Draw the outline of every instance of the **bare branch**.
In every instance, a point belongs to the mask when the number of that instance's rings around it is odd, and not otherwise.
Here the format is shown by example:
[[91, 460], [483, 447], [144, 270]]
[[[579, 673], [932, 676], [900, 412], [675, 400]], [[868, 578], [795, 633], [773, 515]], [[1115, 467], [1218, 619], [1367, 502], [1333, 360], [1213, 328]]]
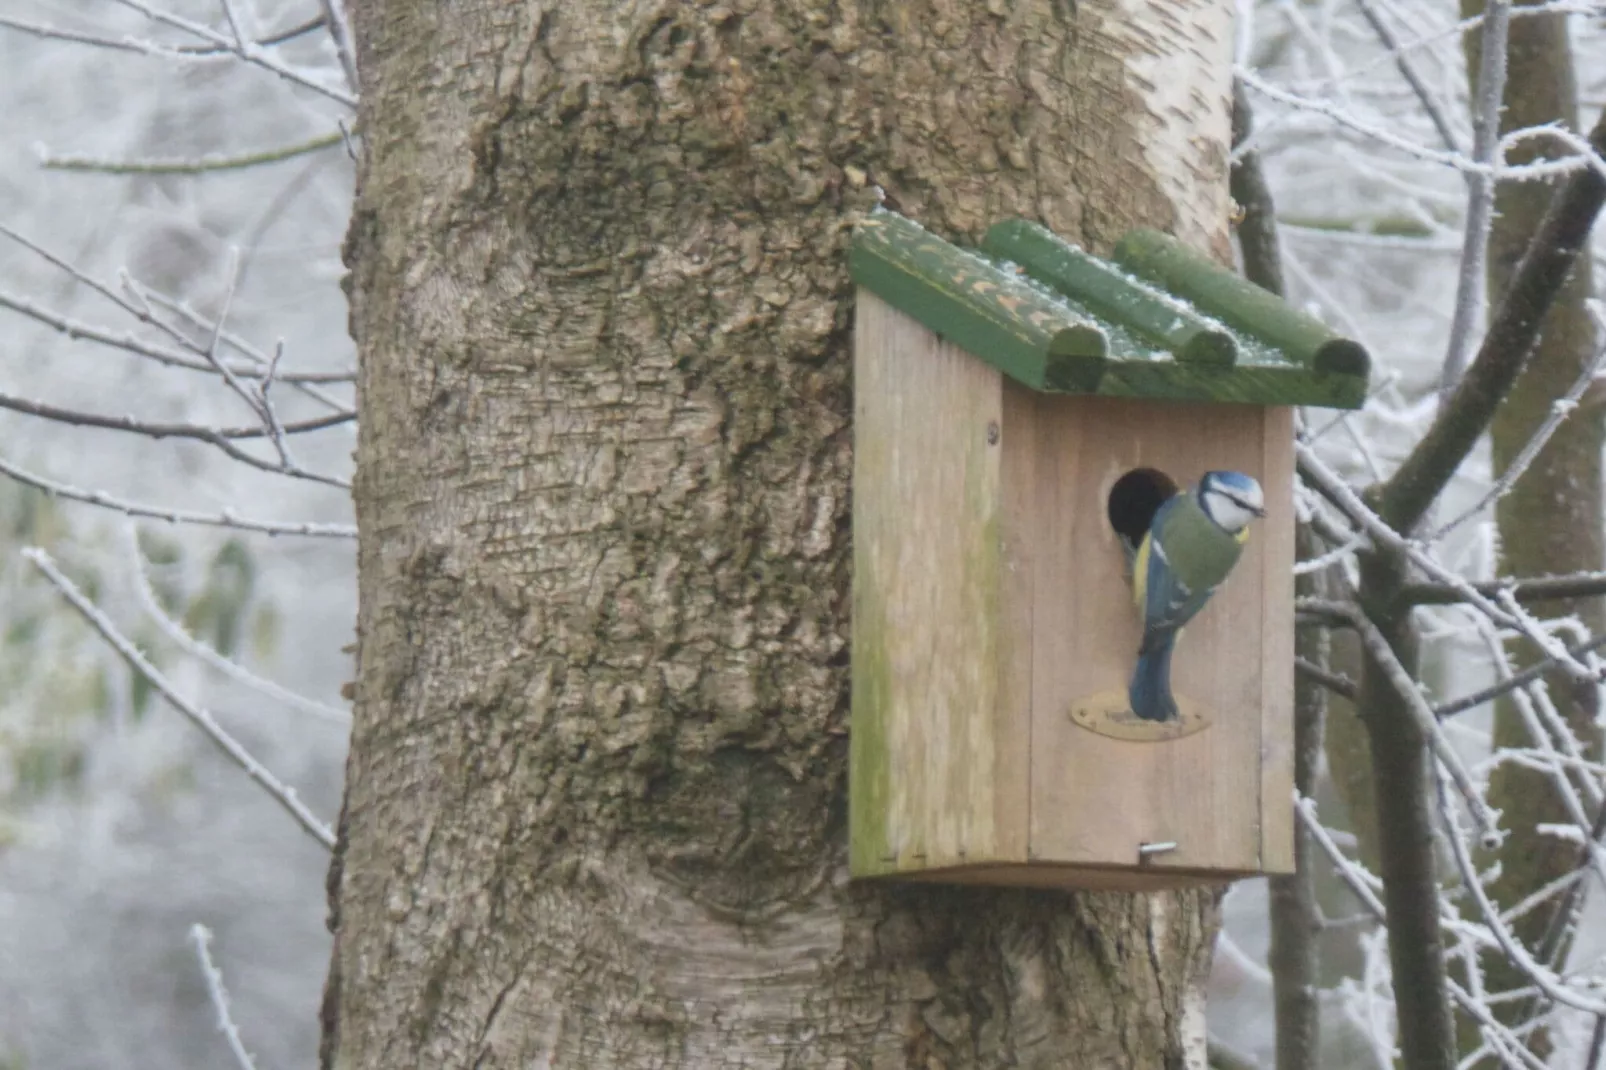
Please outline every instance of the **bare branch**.
[[1314, 799], [1295, 796], [1294, 803], [1296, 816], [1317, 845], [1321, 847], [1339, 876], [1375, 920], [1386, 923], [1386, 911], [1376, 892], [1381, 883], [1375, 876], [1365, 871], [1345, 855], [1318, 817]]
[[[1582, 249], [1587, 246], [1589, 233], [1606, 197], [1606, 180], [1595, 167], [1574, 172], [1551, 200], [1550, 208], [1511, 279], [1477, 355], [1455, 391], [1443, 405], [1427, 433], [1378, 492], [1379, 512], [1396, 531], [1411, 531], [1431, 507], [1479, 439], [1527, 361], [1546, 316]], [[1588, 142], [1598, 155], [1606, 151], [1606, 116], [1604, 112], [1591, 132]]]
[[[253, 42], [259, 47], [271, 47], [294, 40], [323, 28], [324, 20], [322, 16], [317, 16], [284, 30]], [[179, 50], [184, 53], [198, 55], [232, 55], [232, 50], [226, 48], [190, 45], [192, 46], [180, 46]]]
[[[231, 441], [267, 437], [271, 433], [263, 427], [211, 427], [207, 425], [145, 422], [129, 417], [112, 417], [51, 406], [0, 393], [0, 408], [65, 423], [111, 430], [127, 431], [158, 439], [171, 437], [195, 439], [210, 442], [221, 440]], [[354, 411], [329, 414], [283, 426], [284, 433], [297, 434], [322, 430], [352, 422], [355, 418]]]
[[168, 639], [187, 653], [241, 684], [304, 713], [336, 724], [349, 725], [351, 719], [348, 712], [316, 702], [255, 674], [194, 637], [162, 608], [151, 585], [145, 556], [140, 550], [134, 528], [130, 524], [125, 535], [135, 588], [142, 608]]
[[1606, 346], [1601, 346], [1564, 396], [1552, 402], [1549, 414], [1508, 467], [1478, 502], [1428, 536], [1425, 541], [1429, 543], [1437, 541], [1506, 495], [1532, 464], [1557, 430], [1576, 409], [1585, 392], [1595, 380], [1606, 354]]
[[326, 24], [349, 88], [355, 94], [359, 89], [359, 79], [351, 33], [344, 9], [342, 0], [320, 0]]
[[1594, 157], [1579, 155], [1562, 160], [1544, 160], [1531, 164], [1507, 167], [1468, 158], [1464, 154], [1436, 149], [1411, 141], [1382, 128], [1358, 120], [1349, 112], [1329, 102], [1288, 92], [1257, 77], [1252, 71], [1239, 67], [1235, 72], [1247, 87], [1271, 100], [1326, 117], [1339, 126], [1371, 140], [1425, 162], [1448, 167], [1467, 175], [1476, 175], [1510, 181], [1541, 180], [1560, 174], [1579, 175], [1593, 172], [1598, 178], [1606, 164]]
[[[108, 38], [77, 31], [31, 23], [0, 16], [0, 27], [14, 29], [43, 39], [60, 40], [119, 51], [170, 58], [201, 60], [233, 57], [233, 49], [219, 46], [170, 46], [127, 38]], [[254, 42], [258, 47], [272, 47], [298, 38], [322, 28], [324, 23], [320, 16]]]
[[1449, 775], [1467, 806], [1484, 838], [1498, 841], [1498, 822], [1453, 746], [1446, 738], [1433, 711], [1383, 635], [1367, 616], [1352, 605], [1309, 599], [1299, 599], [1300, 608], [1317, 609], [1325, 614], [1348, 617], [1371, 658], [1416, 724], [1417, 728]]
[[327, 849], [333, 849], [335, 840], [332, 831], [301, 802], [294, 791], [279, 780], [218, 724], [210, 712], [184, 698], [136, 646], [118, 630], [108, 617], [63, 574], [45, 550], [29, 547], [21, 552], [117, 652], [133, 671], [139, 674], [176, 709], [200, 729], [212, 743], [260, 785], [304, 830]]
[[[232, 331], [219, 328], [217, 324], [192, 308], [186, 303], [125, 277], [124, 283], [146, 306], [145, 315], [148, 321], [184, 340], [184, 344], [200, 352], [201, 348], [170, 325], [157, 319], [149, 306], [153, 305], [178, 316], [195, 329], [206, 333], [210, 338], [215, 332], [220, 340], [264, 369], [274, 364], [276, 357], [266, 353]], [[305, 383], [297, 383], [299, 391], [334, 411], [352, 413], [350, 407], [317, 386]]]
[[1293, 660], [1296, 673], [1317, 683], [1343, 698], [1354, 702], [1358, 695], [1358, 688], [1355, 682], [1343, 674], [1330, 671], [1306, 659], [1297, 657]]
[[[1441, 403], [1448, 398], [1465, 372], [1469, 342], [1483, 314], [1485, 305], [1487, 256], [1493, 217], [1494, 195], [1493, 173], [1467, 172], [1468, 203], [1457, 293], [1439, 387]], [[1500, 113], [1505, 89], [1510, 0], [1488, 0], [1484, 19], [1473, 123], [1473, 161], [1493, 167], [1498, 164]]]
[[1415, 94], [1420, 104], [1434, 126], [1445, 148], [1452, 152], [1461, 153], [1460, 142], [1437, 95], [1433, 93], [1417, 70], [1414, 62], [1407, 52], [1400, 47], [1400, 43], [1390, 27], [1373, 5], [1372, 0], [1355, 0], [1357, 8], [1379, 39], [1398, 70]]
[[[1321, 847], [1341, 879], [1357, 897], [1376, 921], [1386, 925], [1388, 919], [1385, 909], [1373, 888], [1379, 883], [1376, 877], [1366, 872], [1343, 853], [1316, 816], [1314, 800], [1295, 797], [1296, 815], [1317, 845]], [[1475, 1019], [1486, 1034], [1499, 1037], [1508, 1047], [1509, 1052], [1531, 1070], [1546, 1070], [1545, 1063], [1527, 1050], [1513, 1032], [1491, 1015], [1482, 1001], [1473, 998], [1460, 986], [1449, 980], [1447, 984], [1450, 997], [1462, 1011]]]
[[245, 1048], [239, 1031], [231, 1016], [228, 997], [221, 972], [213, 963], [210, 953], [211, 931], [199, 924], [194, 924], [190, 931], [190, 937], [195, 946], [200, 967], [205, 980], [210, 1000], [217, 1015], [219, 1031], [224, 1034], [239, 1070], [255, 1070], [254, 1063]]
[[[1547, 672], [1560, 667], [1560, 659], [1550, 658], [1535, 663], [1505, 680], [1462, 697], [1442, 704], [1435, 708], [1436, 715], [1441, 718], [1448, 717], [1482, 705], [1539, 679]], [[1567, 648], [1568, 656], [1575, 659], [1584, 654], [1606, 648], [1606, 634]]]
[[354, 526], [306, 522], [300, 523], [267, 521], [238, 516], [227, 510], [217, 513], [206, 513], [133, 503], [99, 491], [86, 490], [39, 476], [0, 458], [0, 473], [20, 483], [40, 490], [52, 496], [110, 509], [128, 516], [166, 521], [170, 523], [229, 528], [272, 536], [297, 536], [354, 539], [357, 533]]
[[50, 170], [129, 175], [134, 174], [154, 175], [169, 174], [194, 175], [247, 169], [286, 161], [341, 145], [346, 135], [338, 131], [282, 147], [232, 155], [208, 155], [192, 158], [113, 160], [77, 155], [61, 155], [45, 152], [41, 154], [41, 166]]
[[[1564, 575], [1476, 582], [1470, 584], [1473, 590], [1486, 597], [1493, 598], [1508, 595], [1520, 603], [1566, 600], [1606, 595], [1606, 572], [1582, 572]], [[1412, 605], [1447, 605], [1465, 602], [1462, 590], [1449, 584], [1431, 583], [1412, 583], [1402, 589], [1400, 597], [1402, 603]]]
[[[1512, 601], [1487, 597], [1475, 589], [1470, 582], [1441, 565], [1418, 544], [1404, 537], [1367, 504], [1305, 444], [1296, 443], [1297, 466], [1300, 476], [1372, 537], [1376, 546], [1409, 561], [1431, 577], [1457, 591], [1465, 602], [1476, 607], [1497, 623], [1517, 630], [1547, 656], [1556, 658], [1561, 668], [1580, 681], [1596, 679], [1594, 669], [1568, 655], [1565, 646], [1553, 636], [1546, 634], [1541, 624]], [[1388, 597], [1395, 598], [1404, 584], [1387, 590]]]
[[325, 84], [275, 59], [254, 42], [236, 36], [233, 40], [201, 24], [171, 13], [154, 8], [141, 0], [115, 0], [154, 21], [181, 30], [229, 52], [246, 62], [268, 71], [285, 80], [302, 86], [348, 107], [355, 108], [357, 100], [352, 94]]
[[[8, 308], [55, 330], [72, 340], [83, 340], [132, 353], [164, 365], [215, 374], [217, 369], [210, 363], [161, 346], [138, 339], [128, 332], [116, 333], [110, 329], [80, 322], [39, 306], [28, 299], [0, 290], [0, 307]], [[350, 383], [355, 379], [355, 372], [280, 372], [277, 378], [289, 384], [311, 383], [318, 384]], [[255, 377], [262, 373], [260, 365], [246, 365], [236, 361], [230, 363], [231, 370], [238, 376]]]
[[[123, 280], [129, 296], [99, 281], [62, 257], [0, 222], [0, 235], [14, 241], [108, 300], [140, 322], [155, 328], [183, 347], [205, 357], [207, 351], [183, 332], [156, 316], [151, 306], [153, 302], [184, 317], [197, 327], [212, 333], [213, 325], [181, 303], [142, 287], [125, 276]], [[349, 408], [310, 382], [297, 383], [298, 389], [336, 412], [352, 413]], [[269, 358], [229, 332], [223, 330], [218, 336], [243, 355], [265, 367], [270, 362]]]
[[1509, 961], [1536, 984], [1551, 999], [1560, 1004], [1591, 1014], [1606, 1014], [1606, 1003], [1586, 998], [1560, 984], [1551, 970], [1535, 960], [1509, 930], [1495, 905], [1489, 900], [1472, 860], [1465, 840], [1461, 833], [1459, 818], [1454, 806], [1450, 805], [1447, 791], [1439, 793], [1441, 815], [1448, 833], [1444, 838], [1449, 844], [1452, 856], [1462, 877], [1462, 887], [1472, 898], [1487, 930]]

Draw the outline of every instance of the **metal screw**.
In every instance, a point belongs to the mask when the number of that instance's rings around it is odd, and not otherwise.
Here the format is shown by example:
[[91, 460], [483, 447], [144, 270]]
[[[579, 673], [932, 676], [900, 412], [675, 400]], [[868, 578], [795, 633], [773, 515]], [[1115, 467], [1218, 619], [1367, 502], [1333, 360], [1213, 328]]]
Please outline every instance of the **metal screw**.
[[1165, 841], [1161, 842], [1143, 842], [1138, 845], [1138, 861], [1140, 865], [1148, 863], [1154, 856], [1176, 850], [1179, 845], [1174, 841]]
[[1000, 429], [997, 421], [990, 421], [987, 426], [986, 435], [986, 440], [989, 445], [996, 445], [1000, 437]]

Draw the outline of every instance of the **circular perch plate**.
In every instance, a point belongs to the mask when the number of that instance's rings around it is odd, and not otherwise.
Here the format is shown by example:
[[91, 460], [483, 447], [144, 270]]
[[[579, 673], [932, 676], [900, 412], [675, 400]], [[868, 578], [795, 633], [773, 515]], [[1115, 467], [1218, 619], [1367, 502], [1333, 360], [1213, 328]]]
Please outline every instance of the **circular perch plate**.
[[1159, 742], [1177, 739], [1199, 732], [1210, 725], [1210, 715], [1200, 704], [1182, 695], [1175, 695], [1180, 715], [1175, 721], [1157, 722], [1138, 718], [1131, 710], [1125, 689], [1104, 691], [1073, 700], [1070, 705], [1069, 715], [1074, 722], [1091, 732], [1110, 738], [1135, 742]]

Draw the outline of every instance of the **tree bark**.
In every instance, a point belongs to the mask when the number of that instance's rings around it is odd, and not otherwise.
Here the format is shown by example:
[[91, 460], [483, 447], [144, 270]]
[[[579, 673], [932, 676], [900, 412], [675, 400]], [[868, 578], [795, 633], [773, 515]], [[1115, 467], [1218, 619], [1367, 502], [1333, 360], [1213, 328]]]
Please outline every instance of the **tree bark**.
[[[1606, 438], [1598, 392], [1592, 391], [1497, 508], [1501, 575], [1537, 576], [1600, 569], [1606, 556], [1603, 534], [1602, 451]], [[1551, 309], [1529, 365], [1491, 424], [1491, 453], [1494, 472], [1504, 472], [1547, 416], [1552, 402], [1563, 395], [1595, 358], [1596, 333], [1584, 301], [1593, 293], [1589, 257], [1581, 257]], [[1502, 812], [1509, 835], [1498, 854], [1501, 876], [1489, 889], [1495, 901], [1508, 907], [1577, 866], [1577, 846], [1535, 832], [1539, 824], [1571, 824], [1571, 818], [1546, 774], [1507, 763], [1490, 777], [1490, 803]], [[1577, 130], [1577, 93], [1565, 15], [1542, 15], [1513, 19], [1509, 26], [1508, 71], [1500, 133], [1558, 121]], [[1552, 183], [1503, 183], [1498, 187], [1490, 246], [1488, 286], [1492, 299], [1502, 293], [1555, 193]], [[1600, 754], [1596, 688], [1579, 688], [1559, 671], [1547, 676], [1548, 693], [1591, 759]], [[1495, 747], [1528, 747], [1534, 744], [1514, 701], [1497, 704], [1494, 732]], [[1599, 598], [1559, 602], [1545, 608], [1559, 616], [1574, 615], [1596, 633], [1606, 625]], [[1521, 972], [1499, 955], [1486, 961], [1486, 985], [1495, 992], [1529, 983]], [[1538, 947], [1551, 921], [1548, 911], [1537, 909], [1513, 921], [1514, 932], [1530, 947]], [[1509, 164], [1525, 164], [1543, 156], [1549, 146], [1530, 140], [1508, 154]], [[1507, 1021], [1532, 1011], [1526, 1000], [1496, 1005]], [[1468, 34], [1469, 69], [1476, 70], [1480, 34]], [[1535, 659], [1524, 644], [1512, 644], [1518, 669]], [[1540, 1031], [1532, 1042], [1539, 1055], [1549, 1052], [1548, 1036]], [[1463, 0], [1464, 15], [1482, 14], [1481, 0]]]
[[851, 399], [846, 240], [883, 186], [905, 213], [946, 236], [975, 243], [990, 222], [1020, 214], [1102, 250], [1133, 224], [1160, 227], [1225, 257], [1231, 3], [1043, 0], [730, 3], [357, 0], [351, 13], [364, 89], [358, 201], [347, 248], [363, 416], [354, 493], [360, 527], [358, 676], [347, 790], [330, 896], [336, 943], [325, 1007], [325, 1067], [890, 1068], [1203, 1066], [1202, 983], [1216, 921], [1214, 893], [1136, 896], [847, 883], [844, 873]]

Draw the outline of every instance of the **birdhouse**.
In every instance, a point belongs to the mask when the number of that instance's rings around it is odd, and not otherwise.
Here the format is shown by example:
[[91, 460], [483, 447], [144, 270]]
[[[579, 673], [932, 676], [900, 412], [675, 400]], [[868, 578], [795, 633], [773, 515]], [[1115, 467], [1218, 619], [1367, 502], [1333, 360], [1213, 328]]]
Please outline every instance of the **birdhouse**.
[[[1060, 887], [1148, 889], [1293, 870], [1293, 405], [1358, 408], [1366, 393], [1369, 359], [1363, 348], [1163, 234], [1133, 230], [1106, 261], [1016, 219], [992, 227], [979, 250], [960, 249], [896, 214], [879, 210], [859, 226], [850, 249], [856, 308], [850, 861], [853, 876]], [[1129, 559], [1164, 502], [1214, 469], [1245, 472], [1264, 487], [1265, 518], [1254, 522], [1236, 564], [1176, 644], [1169, 674], [1177, 716], [1155, 721], [1133, 715], [1128, 690], [1143, 630]]]

